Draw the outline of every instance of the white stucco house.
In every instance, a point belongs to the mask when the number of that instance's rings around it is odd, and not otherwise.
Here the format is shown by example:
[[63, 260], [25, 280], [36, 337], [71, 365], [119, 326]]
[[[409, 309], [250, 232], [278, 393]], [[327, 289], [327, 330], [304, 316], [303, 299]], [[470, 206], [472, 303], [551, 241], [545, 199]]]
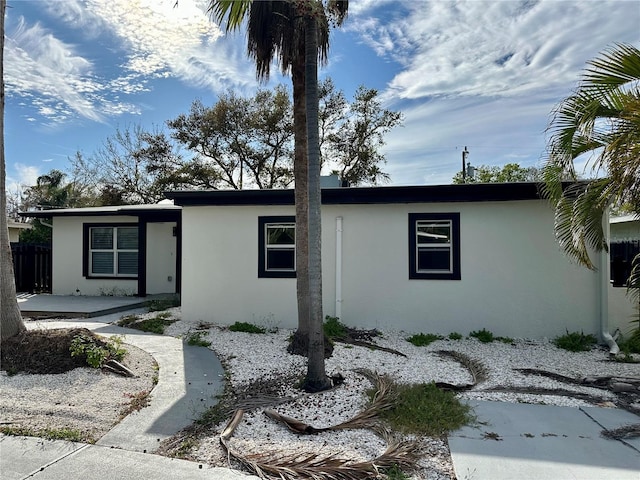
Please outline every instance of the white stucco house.
[[[609, 266], [607, 254], [599, 256], [599, 272], [593, 272], [570, 262], [560, 249], [553, 233], [553, 213], [547, 201], [540, 198], [535, 183], [523, 183], [323, 189], [322, 195], [322, 244], [324, 313], [353, 326], [446, 334], [453, 331], [463, 333], [486, 328], [498, 335], [516, 337], [552, 337], [570, 331], [583, 331], [607, 338], [609, 315]], [[239, 191], [187, 191], [166, 193], [182, 211], [182, 318], [224, 324], [243, 321], [287, 327], [296, 326], [295, 237], [294, 197], [292, 189]]]
[[156, 204], [64, 209], [30, 212], [24, 212], [25, 216], [40, 218], [51, 218], [53, 259], [52, 274], [52, 293], [60, 295], [132, 295], [145, 296], [149, 294], [180, 293], [180, 207], [172, 204]]

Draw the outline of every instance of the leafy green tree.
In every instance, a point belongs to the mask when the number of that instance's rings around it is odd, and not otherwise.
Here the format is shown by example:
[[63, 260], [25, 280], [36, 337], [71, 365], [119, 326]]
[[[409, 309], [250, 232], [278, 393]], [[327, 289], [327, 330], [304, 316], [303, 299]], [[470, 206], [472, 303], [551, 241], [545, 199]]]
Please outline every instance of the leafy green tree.
[[[607, 247], [603, 224], [603, 215], [611, 204], [626, 205], [640, 217], [640, 50], [632, 45], [618, 44], [603, 52], [589, 63], [576, 90], [556, 108], [548, 128], [550, 135], [547, 146], [548, 160], [543, 170], [544, 192], [556, 210], [555, 229], [559, 243], [569, 256], [588, 268], [596, 268], [590, 257], [590, 250], [601, 251]], [[575, 163], [584, 159], [597, 178], [589, 182], [578, 182]], [[640, 287], [640, 255], [635, 260], [629, 284], [636, 296]], [[567, 176], [574, 181], [569, 186], [563, 185], [563, 181]]]
[[[35, 185], [26, 188], [22, 196], [20, 211], [39, 210], [47, 210], [59, 208], [72, 208], [89, 206], [95, 204], [95, 200], [87, 186], [76, 180], [66, 181], [67, 174], [54, 168], [49, 172], [38, 177]], [[20, 241], [24, 243], [51, 243], [51, 228], [45, 224], [50, 223], [50, 218], [45, 220], [33, 219], [31, 229], [20, 231]]]
[[[325, 104], [325, 109], [321, 111], [320, 120], [321, 130], [326, 136], [323, 142], [327, 152], [323, 153], [324, 159], [330, 159], [337, 164], [333, 172], [343, 180], [352, 185], [369, 184], [374, 185], [389, 181], [389, 175], [381, 170], [380, 166], [386, 162], [384, 155], [379, 151], [384, 144], [384, 137], [390, 130], [402, 123], [402, 114], [382, 108], [378, 95], [378, 91], [360, 86], [355, 93], [353, 102], [349, 105], [344, 101], [344, 108], [340, 108], [335, 105], [330, 109], [326, 107], [332, 103]], [[327, 131], [328, 120], [333, 120], [334, 127], [331, 131]], [[321, 84], [321, 93], [325, 93], [326, 86]], [[339, 96], [334, 102], [339, 104]], [[338, 114], [342, 114], [338, 119], [334, 116]], [[335, 110], [333, 119], [331, 110]]]
[[473, 175], [466, 175], [463, 180], [462, 172], [457, 172], [452, 179], [453, 184], [472, 183], [498, 183], [521, 182], [536, 182], [541, 180], [541, 175], [540, 170], [535, 167], [531, 167], [525, 168], [516, 163], [509, 163], [503, 166], [505, 167], [481, 165], [478, 167], [474, 167], [474, 171]]
[[222, 95], [212, 107], [206, 107], [199, 101], [194, 101], [188, 115], [183, 114], [166, 123], [172, 129], [171, 136], [195, 155], [176, 172], [181, 175], [183, 170], [191, 174], [195, 165], [197, 169], [206, 166], [210, 177], [211, 187], [241, 189], [247, 186], [261, 188], [280, 188], [288, 186], [293, 180], [293, 126], [291, 116], [291, 104], [286, 89], [280, 86], [273, 90], [260, 90], [251, 98], [244, 98], [230, 91]]
[[0, 75], [1, 79], [0, 94], [0, 341], [4, 340], [18, 334], [26, 329], [18, 306], [16, 292], [11, 249], [9, 239], [6, 202], [6, 170], [4, 140], [4, 118], [5, 96], [3, 59], [4, 61], [4, 44], [6, 0], [0, 0], [1, 29], [0, 36]]

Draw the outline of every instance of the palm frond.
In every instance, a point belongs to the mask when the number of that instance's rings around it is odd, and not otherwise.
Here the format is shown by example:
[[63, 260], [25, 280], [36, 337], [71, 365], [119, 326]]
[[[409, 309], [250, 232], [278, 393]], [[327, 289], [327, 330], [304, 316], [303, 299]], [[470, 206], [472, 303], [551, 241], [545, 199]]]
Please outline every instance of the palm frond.
[[[590, 62], [576, 91], [555, 108], [547, 131], [550, 135], [547, 147], [547, 160], [543, 170], [543, 183], [540, 189], [542, 195], [549, 199], [555, 210], [555, 232], [561, 246], [570, 257], [590, 268], [595, 268], [589, 257], [589, 251], [607, 249], [601, 222], [602, 216], [610, 202], [630, 204], [636, 211], [640, 211], [640, 50], [632, 45], [618, 44]], [[567, 189], [563, 181], [578, 181], [574, 161], [589, 154], [586, 164], [597, 179], [589, 184], [577, 183]]]
[[306, 452], [299, 452], [292, 454], [280, 451], [275, 451], [256, 454], [243, 454], [232, 447], [230, 441], [235, 430], [242, 420], [243, 414], [242, 410], [238, 410], [220, 435], [219, 441], [229, 457], [240, 463], [245, 468], [263, 479], [278, 478], [284, 480], [292, 480], [302, 478], [307, 478], [317, 480], [362, 480], [382, 477], [381, 470], [397, 465], [406, 470], [414, 469], [418, 458], [419, 446], [416, 442], [405, 442], [397, 439], [388, 433], [385, 437], [388, 446], [383, 454], [370, 461], [356, 462], [338, 457], [334, 454], [324, 455]]
[[208, 10], [213, 19], [220, 24], [226, 22], [225, 30], [228, 32], [236, 29], [240, 27], [253, 1], [254, 0], [211, 0], [209, 4]]
[[640, 254], [637, 254], [632, 261], [632, 268], [630, 276], [627, 282], [627, 295], [636, 303], [640, 304]]

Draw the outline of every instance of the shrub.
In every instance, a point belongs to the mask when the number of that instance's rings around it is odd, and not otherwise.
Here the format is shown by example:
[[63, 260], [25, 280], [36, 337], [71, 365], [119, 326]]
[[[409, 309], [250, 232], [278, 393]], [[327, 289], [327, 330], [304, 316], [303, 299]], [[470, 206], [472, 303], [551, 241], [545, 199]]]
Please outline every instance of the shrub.
[[196, 346], [209, 347], [211, 344], [211, 342], [203, 338], [206, 334], [206, 332], [199, 331], [201, 332], [193, 332], [189, 334], [186, 338], [187, 344], [192, 346]]
[[463, 338], [463, 335], [457, 332], [451, 332], [448, 336], [449, 339], [452, 340], [459, 340]]
[[240, 332], [256, 334], [262, 334], [266, 333], [266, 329], [262, 327], [246, 322], [235, 322], [233, 325], [229, 326], [229, 330], [235, 332]]
[[85, 358], [88, 365], [94, 368], [101, 368], [105, 362], [111, 359], [117, 360], [121, 360], [127, 352], [121, 347], [122, 341], [121, 337], [113, 336], [107, 342], [103, 342], [93, 337], [86, 335], [76, 335], [72, 340], [69, 350], [72, 357], [80, 356]]
[[409, 342], [418, 347], [422, 346], [426, 346], [437, 340], [443, 339], [442, 335], [432, 334], [431, 333], [427, 334], [420, 333], [412, 336], [406, 339]]
[[397, 395], [395, 404], [389, 409], [381, 412], [381, 417], [391, 425], [393, 429], [406, 433], [424, 434], [430, 436], [440, 436], [457, 429], [472, 421], [473, 417], [470, 412], [470, 406], [459, 401], [453, 392], [446, 392], [437, 388], [434, 383], [427, 384], [393, 384]]
[[569, 333], [567, 329], [567, 333], [554, 339], [553, 342], [557, 347], [573, 352], [586, 351], [590, 350], [597, 341], [596, 337], [591, 334], [586, 335], [582, 332], [575, 332]]
[[133, 315], [124, 316], [118, 321], [118, 325], [127, 327], [147, 332], [159, 334], [163, 334], [166, 326], [168, 326], [177, 321], [176, 319], [169, 318], [170, 314], [166, 312], [162, 312], [152, 318], [141, 320], [137, 316]]
[[494, 341], [496, 339], [491, 331], [489, 331], [484, 328], [482, 330], [478, 331], [474, 331], [470, 332], [469, 336], [473, 337], [479, 340], [480, 342], [485, 343], [490, 343]]
[[622, 336], [618, 342], [617, 342], [621, 350], [630, 354], [633, 353], [640, 353], [640, 327], [631, 333], [628, 338]]
[[347, 327], [339, 321], [339, 317], [334, 317], [327, 315], [323, 324], [323, 329], [325, 336], [331, 339], [336, 339], [345, 338], [347, 335]]

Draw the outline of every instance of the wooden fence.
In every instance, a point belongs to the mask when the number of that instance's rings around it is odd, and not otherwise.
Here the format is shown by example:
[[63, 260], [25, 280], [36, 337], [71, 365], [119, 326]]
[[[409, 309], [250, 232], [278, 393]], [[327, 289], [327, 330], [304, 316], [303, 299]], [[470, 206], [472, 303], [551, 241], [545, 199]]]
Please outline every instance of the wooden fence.
[[47, 245], [12, 243], [11, 246], [13, 258], [15, 280], [17, 292], [42, 293], [51, 293], [52, 251], [51, 246]]

